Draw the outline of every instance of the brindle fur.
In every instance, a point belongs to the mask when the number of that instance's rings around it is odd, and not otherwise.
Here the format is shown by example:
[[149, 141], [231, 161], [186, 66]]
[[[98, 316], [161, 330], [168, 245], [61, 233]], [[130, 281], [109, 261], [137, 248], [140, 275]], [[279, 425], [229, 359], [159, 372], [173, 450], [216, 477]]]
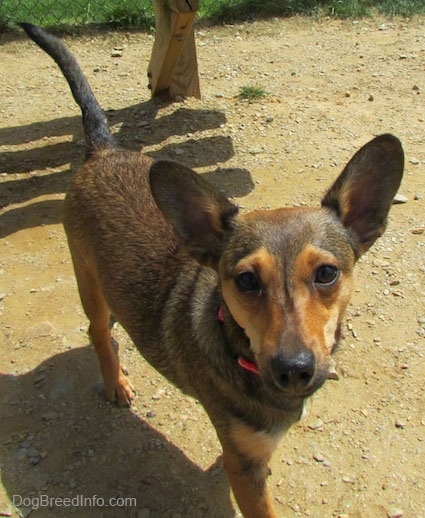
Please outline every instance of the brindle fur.
[[[290, 208], [241, 214], [223, 195], [190, 169], [169, 161], [154, 161], [140, 154], [119, 149], [112, 140], [105, 117], [75, 59], [60, 41], [32, 24], [22, 24], [29, 36], [55, 59], [69, 83], [82, 112], [88, 147], [87, 161], [73, 177], [64, 205], [64, 223], [83, 305], [90, 322], [90, 334], [100, 361], [107, 398], [129, 406], [134, 393], [112, 347], [109, 323], [111, 313], [121, 323], [148, 362], [181, 389], [201, 402], [212, 421], [222, 445], [224, 466], [239, 507], [247, 518], [268, 518], [276, 516], [266, 485], [268, 462], [281, 434], [301, 417], [304, 400], [326, 381], [330, 355], [335, 347], [343, 314], [350, 298], [354, 263], [385, 229], [387, 215], [403, 174], [403, 151], [396, 137], [381, 134], [358, 151], [322, 200], [322, 208]], [[324, 284], [319, 275], [327, 264], [340, 276]], [[240, 288], [240, 279], [247, 275], [259, 282], [256, 290]], [[258, 365], [259, 375], [238, 365], [239, 356]]]

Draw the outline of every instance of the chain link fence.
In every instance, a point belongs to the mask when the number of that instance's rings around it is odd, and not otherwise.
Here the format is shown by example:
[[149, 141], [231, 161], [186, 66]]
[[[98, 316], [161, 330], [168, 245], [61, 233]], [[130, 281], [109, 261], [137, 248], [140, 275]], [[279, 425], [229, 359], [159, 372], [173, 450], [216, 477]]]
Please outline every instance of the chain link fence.
[[[52, 28], [69, 27], [73, 28], [91, 25], [100, 25], [123, 28], [153, 29], [155, 25], [153, 4], [152, 0], [0, 0], [0, 29], [13, 27], [21, 21], [27, 21]], [[410, 16], [414, 14], [425, 14], [425, 0], [201, 0], [197, 19], [202, 21], [225, 22], [240, 21], [275, 16], [286, 16], [301, 14], [338, 17], [342, 18], [367, 16], [377, 12], [387, 15]]]
[[0, 0], [0, 23], [11, 26], [15, 25], [21, 21], [25, 21], [49, 27], [60, 26], [78, 26], [92, 24], [106, 24], [147, 28], [154, 22], [152, 1], [146, 0], [23, 0]]
[[[154, 12], [152, 0], [7, 0], [0, 0], [0, 27], [13, 27], [21, 21], [27, 21], [47, 27], [74, 27], [94, 24], [125, 28], [138, 28], [148, 30], [154, 28]], [[225, 22], [267, 16], [292, 14], [313, 3], [319, 3], [324, 0], [206, 0], [201, 0], [197, 19]]]

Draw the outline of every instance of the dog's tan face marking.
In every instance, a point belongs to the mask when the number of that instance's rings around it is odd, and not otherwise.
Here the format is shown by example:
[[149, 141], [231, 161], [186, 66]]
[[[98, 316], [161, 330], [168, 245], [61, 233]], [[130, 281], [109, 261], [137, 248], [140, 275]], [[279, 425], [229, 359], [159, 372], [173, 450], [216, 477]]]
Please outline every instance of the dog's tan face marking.
[[[314, 352], [318, 366], [326, 362], [335, 344], [335, 335], [339, 324], [342, 318], [352, 292], [352, 279], [351, 270], [343, 271], [337, 259], [333, 254], [312, 245], [308, 244], [295, 259], [293, 280], [294, 318], [292, 322], [296, 327], [293, 332], [298, 334], [304, 344]], [[316, 273], [322, 265], [331, 265], [338, 269], [339, 273], [337, 281], [328, 285], [314, 282]]]
[[[244, 329], [247, 336], [250, 340], [251, 348], [256, 356], [267, 353], [273, 354], [274, 346], [278, 342], [283, 330], [284, 318], [284, 302], [282, 269], [277, 263], [275, 257], [264, 248], [260, 248], [251, 254], [245, 257], [236, 264], [230, 277], [223, 282], [222, 291], [225, 302], [239, 326]], [[244, 293], [239, 290], [234, 279], [248, 272], [252, 272], [259, 279], [260, 289], [258, 293]]]

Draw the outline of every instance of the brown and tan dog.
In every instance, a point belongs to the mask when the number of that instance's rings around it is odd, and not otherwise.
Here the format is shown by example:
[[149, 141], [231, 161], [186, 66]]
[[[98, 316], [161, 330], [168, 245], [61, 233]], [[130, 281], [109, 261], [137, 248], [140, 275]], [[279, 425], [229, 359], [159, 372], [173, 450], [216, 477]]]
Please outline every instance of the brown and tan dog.
[[122, 324], [147, 361], [179, 388], [201, 401], [216, 430], [223, 448], [223, 463], [239, 507], [247, 518], [276, 517], [266, 486], [269, 460], [283, 432], [300, 417], [304, 402], [327, 378], [329, 359], [338, 341], [340, 324], [352, 290], [352, 273], [355, 262], [385, 230], [388, 212], [403, 175], [404, 157], [400, 142], [392, 135], [381, 135], [364, 146], [354, 156], [323, 199], [321, 208], [288, 208], [239, 214], [237, 207], [192, 170], [171, 161], [154, 161], [137, 153], [115, 147], [105, 117], [73, 56], [60, 41], [33, 25], [22, 24], [29, 36], [55, 59], [69, 83], [82, 112], [89, 157], [73, 178], [65, 201], [64, 221], [82, 302], [90, 323], [90, 334], [100, 362], [107, 398], [129, 406], [134, 393], [111, 345], [110, 313]]

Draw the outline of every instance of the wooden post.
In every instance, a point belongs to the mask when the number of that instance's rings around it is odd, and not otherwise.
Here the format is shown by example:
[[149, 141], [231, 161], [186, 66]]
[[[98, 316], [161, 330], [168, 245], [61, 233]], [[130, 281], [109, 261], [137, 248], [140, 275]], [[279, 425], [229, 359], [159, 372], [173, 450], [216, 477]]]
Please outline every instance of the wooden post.
[[191, 96], [200, 98], [200, 92], [195, 41], [193, 27], [199, 4], [199, 0], [154, 0], [156, 34], [148, 70], [148, 74], [152, 96], [167, 93], [174, 100], [176, 96], [187, 97]]

